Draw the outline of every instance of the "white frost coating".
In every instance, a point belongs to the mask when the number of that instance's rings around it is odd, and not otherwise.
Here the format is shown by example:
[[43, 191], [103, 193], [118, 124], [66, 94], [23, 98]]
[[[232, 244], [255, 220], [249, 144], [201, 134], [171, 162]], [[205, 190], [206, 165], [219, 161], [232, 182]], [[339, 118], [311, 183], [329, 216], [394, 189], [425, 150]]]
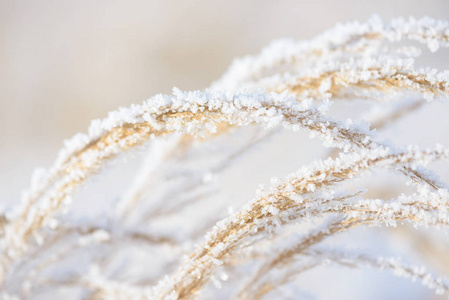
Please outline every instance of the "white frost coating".
[[[387, 25], [375, 17], [366, 23], [355, 22], [337, 26], [314, 40], [299, 42], [285, 40], [275, 43], [256, 56], [237, 61], [225, 76], [209, 90], [186, 93], [174, 88], [172, 95], [158, 95], [141, 104], [111, 112], [106, 119], [93, 121], [86, 134], [78, 134], [65, 142], [56, 162], [48, 171], [39, 170], [33, 175], [30, 190], [23, 194], [23, 202], [0, 220], [0, 282], [5, 290], [0, 297], [7, 299], [20, 292], [19, 298], [30, 298], [35, 290], [53, 279], [55, 284], [72, 284], [95, 297], [110, 299], [173, 299], [194, 297], [212, 281], [218, 287], [236, 274], [230, 266], [263, 257], [276, 265], [263, 267], [253, 279], [257, 287], [264, 283], [274, 284], [284, 277], [269, 274], [281, 265], [289, 266], [284, 278], [293, 275], [296, 267], [302, 270], [323, 263], [360, 264], [360, 260], [313, 248], [327, 237], [359, 225], [378, 226], [395, 226], [408, 222], [414, 225], [449, 229], [449, 191], [436, 175], [424, 168], [428, 162], [449, 158], [449, 151], [441, 146], [423, 151], [414, 146], [399, 147], [379, 141], [369, 127], [381, 128], [427, 102], [421, 100], [449, 95], [449, 72], [414, 68], [412, 57], [420, 56], [419, 48], [389, 43], [407, 39], [422, 41], [432, 50], [448, 44], [448, 23], [424, 19], [395, 20]], [[260, 188], [253, 199], [238, 209], [230, 209], [229, 217], [220, 221], [212, 206], [220, 205], [223, 214], [228, 206], [237, 208], [242, 205], [237, 196], [206, 203], [209, 197], [222, 181], [221, 174], [251, 148], [269, 135], [261, 136], [261, 127], [277, 129], [268, 132], [278, 132], [283, 128], [294, 131], [304, 128], [322, 140], [324, 145], [345, 151], [336, 159], [318, 160], [283, 178], [272, 178], [270, 186]], [[59, 215], [70, 209], [71, 196], [82, 183], [99, 171], [107, 161], [150, 140], [150, 153], [115, 213], [101, 216], [87, 224], [85, 219], [74, 221], [87, 227], [65, 226], [70, 216]], [[417, 192], [390, 199], [364, 199], [362, 189], [343, 191], [341, 182], [349, 183], [367, 172], [385, 170], [389, 173], [400, 172], [417, 188]], [[363, 100], [365, 105], [378, 106], [381, 100], [391, 108], [387, 113], [372, 115], [373, 124], [366, 123], [362, 117], [338, 121], [326, 116], [329, 106], [337, 100]], [[66, 270], [62, 257], [69, 257], [75, 250], [83, 256], [93, 249], [95, 253], [86, 267], [101, 264], [85, 277], [83, 272], [66, 279], [54, 275], [53, 269]], [[419, 268], [406, 268], [392, 260], [374, 260], [378, 267], [386, 265], [400, 275], [415, 274], [431, 287], [441, 283]], [[279, 235], [288, 235], [292, 227], [283, 227], [296, 222], [316, 228], [301, 237], [282, 241]], [[288, 263], [286, 252], [316, 258], [309, 260], [310, 264]], [[234, 133], [246, 141], [222, 147], [216, 152], [215, 146], [235, 138]], [[233, 126], [260, 125], [235, 132]], [[261, 288], [242, 298], [247, 299], [267, 290]], [[205, 141], [195, 142], [186, 135], [204, 137]], [[173, 271], [174, 262], [181, 265], [171, 276], [160, 277]], [[149, 289], [144, 277], [159, 284]], [[327, 216], [331, 219], [320, 226], [314, 223]], [[199, 239], [213, 223], [217, 223], [204, 238]], [[142, 272], [143, 261], [152, 268]], [[203, 162], [209, 163], [219, 157], [218, 161], [204, 168]], [[410, 101], [397, 101], [410, 96], [417, 97]], [[152, 175], [162, 176], [160, 181], [152, 181]], [[149, 245], [151, 255], [141, 250]], [[337, 149], [327, 155], [335, 158]], [[202, 155], [214, 152], [211, 158]]]
[[428, 18], [424, 18], [417, 20], [411, 17], [407, 20], [400, 18], [393, 20], [389, 23], [383, 24], [380, 18], [375, 16], [365, 23], [355, 22], [351, 22], [344, 24], [340, 24], [309, 41], [296, 41], [289, 39], [277, 40], [262, 50], [261, 54], [254, 56], [249, 56], [235, 60], [227, 72], [223, 75], [221, 79], [213, 84], [211, 88], [219, 90], [221, 89], [234, 90], [239, 89], [241, 84], [245, 82], [255, 80], [261, 76], [264, 71], [271, 69], [280, 65], [303, 60], [313, 55], [314, 52], [321, 52], [327, 54], [345, 45], [354, 38], [365, 36], [369, 35], [372, 40], [381, 39], [385, 39], [391, 42], [398, 42], [404, 39], [408, 39], [420, 42], [426, 44], [432, 52], [438, 50], [439, 46], [449, 47], [449, 22], [442, 20], [435, 20]]
[[[260, 228], [267, 232], [272, 232], [280, 225], [279, 210], [273, 211], [273, 205], [282, 205], [283, 200], [291, 195], [296, 194], [313, 199], [313, 192], [309, 184], [320, 185], [320, 189], [335, 185], [343, 181], [351, 179], [367, 169], [376, 168], [388, 168], [399, 165], [415, 164], [422, 165], [437, 159], [449, 159], [449, 149], [438, 147], [433, 150], [421, 152], [414, 148], [401, 153], [395, 153], [389, 149], [361, 150], [357, 153], [345, 154], [334, 160], [317, 161], [310, 166], [303, 168], [289, 176], [284, 180], [271, 178], [272, 186], [262, 192], [258, 192], [258, 198], [253, 199], [239, 211], [216, 224], [213, 229], [205, 237], [205, 242], [196, 249], [190, 260], [181, 267], [174, 275], [169, 285], [161, 283], [155, 288], [154, 293], [160, 297], [173, 290], [173, 286], [185, 281], [192, 269], [208, 273], [215, 268], [210, 262], [212, 258], [219, 258], [232, 249], [243, 239], [257, 234]], [[411, 213], [420, 224], [430, 224], [445, 227], [449, 225], [449, 214], [440, 214], [436, 216], [423, 210], [410, 211], [401, 203], [385, 204], [380, 200], [359, 200], [355, 203], [351, 203], [345, 212], [348, 217], [359, 217], [363, 220], [371, 220], [375, 214], [373, 225], [384, 224], [394, 226], [398, 220], [398, 213]], [[299, 211], [293, 210], [290, 215], [287, 211], [280, 217], [290, 221], [302, 218], [307, 219], [318, 214], [340, 212], [343, 204], [340, 200], [328, 202], [329, 198], [322, 201], [311, 201], [309, 205]], [[261, 210], [261, 214], [254, 220], [254, 211], [258, 206], [266, 208]], [[225, 235], [226, 230], [235, 226], [240, 229], [233, 231], [232, 235]], [[373, 210], [365, 212], [358, 209], [366, 207]], [[204, 249], [209, 250], [209, 255], [203, 257]], [[213, 243], [223, 239], [224, 234], [227, 242]], [[291, 191], [291, 185], [296, 187], [295, 191]], [[252, 219], [252, 224], [246, 221]], [[342, 179], [342, 174], [347, 174]], [[326, 176], [320, 176], [323, 172]], [[408, 200], [413, 201], [412, 197]]]
[[[158, 95], [148, 100], [141, 106], [133, 105], [130, 109], [121, 108], [118, 112], [110, 113], [108, 118], [101, 120], [94, 120], [88, 130], [88, 134], [77, 134], [71, 139], [66, 141], [53, 168], [49, 170], [47, 178], [51, 178], [57, 174], [70, 157], [85, 148], [106, 133], [119, 126], [125, 124], [150, 123], [156, 130], [176, 131], [181, 133], [198, 134], [204, 129], [214, 131], [209, 124], [203, 125], [191, 123], [186, 123], [182, 119], [174, 120], [167, 124], [156, 121], [157, 117], [167, 113], [176, 112], [217, 111], [231, 124], [243, 125], [251, 123], [264, 123], [268, 128], [282, 124], [286, 128], [295, 130], [297, 124], [306, 127], [317, 126], [321, 127], [320, 132], [324, 140], [330, 145], [340, 147], [351, 145], [343, 140], [336, 141], [332, 132], [325, 128], [326, 124], [340, 125], [337, 122], [320, 116], [318, 110], [323, 111], [322, 107], [311, 107], [308, 102], [300, 103], [296, 102], [293, 96], [287, 93], [278, 94], [274, 93], [265, 93], [261, 91], [234, 94], [225, 92], [181, 92], [175, 88], [173, 96]], [[89, 153], [83, 154], [83, 160], [86, 165], [94, 164], [99, 154]], [[342, 128], [366, 135], [371, 134], [367, 129], [348, 126], [342, 126]], [[292, 120], [285, 120], [285, 113], [297, 114]], [[35, 183], [30, 194], [40, 192]], [[82, 178], [84, 174], [77, 175]], [[101, 155], [107, 157], [107, 153]]]
[[[430, 70], [423, 68], [415, 69], [413, 58], [399, 58], [381, 55], [348, 60], [326, 61], [315, 65], [312, 69], [307, 68], [294, 73], [286, 73], [265, 77], [260, 80], [240, 84], [241, 88], [249, 90], [262, 87], [268, 90], [288, 90], [297, 87], [296, 92], [301, 101], [305, 101], [309, 97], [328, 100], [330, 96], [337, 97], [342, 96], [349, 91], [353, 94], [362, 96], [379, 94], [383, 97], [392, 98], [397, 98], [398, 94], [409, 92], [421, 93], [427, 100], [431, 100], [436, 96], [447, 96], [449, 92], [449, 71], [440, 72], [434, 69]], [[377, 82], [378, 91], [373, 91], [372, 86], [368, 85], [367, 89], [353, 90], [359, 84]], [[333, 95], [328, 93], [332, 87], [341, 91], [342, 95], [337, 94]], [[314, 81], [319, 84], [317, 89], [309, 83]], [[397, 86], [392, 86], [392, 80], [397, 80]]]
[[[313, 253], [305, 263], [320, 264], [337, 259], [332, 251], [322, 255], [317, 255], [316, 250], [308, 250], [309, 247], [319, 242], [328, 235], [345, 229], [345, 219], [355, 218], [355, 220], [367, 222], [372, 226], [378, 226], [382, 225], [395, 226], [398, 221], [406, 221], [415, 225], [432, 226], [449, 229], [449, 215], [448, 211], [449, 193], [445, 188], [434, 192], [430, 190], [428, 186], [422, 186], [418, 188], [418, 192], [411, 195], [401, 195], [396, 199], [386, 201], [379, 199], [362, 199], [358, 196], [344, 197], [337, 201], [324, 198], [315, 200], [301, 212], [299, 216], [305, 216], [309, 214], [316, 217], [335, 212], [345, 213], [346, 216], [332, 217], [305, 235], [294, 235], [277, 242], [266, 249], [260, 248], [249, 249], [246, 255], [253, 256], [262, 256], [271, 257], [255, 273], [254, 277], [250, 279], [242, 289], [240, 294], [250, 293], [262, 289], [263, 284], [268, 283], [280, 286], [291, 280], [300, 272], [308, 269], [301, 264], [304, 260], [299, 260], [301, 268], [296, 269], [291, 261], [298, 256], [308, 256]], [[350, 264], [356, 267], [364, 266], [367, 262], [376, 267], [392, 269], [395, 275], [409, 277], [413, 280], [419, 278], [425, 285], [439, 293], [448, 292], [449, 288], [447, 279], [435, 279], [422, 268], [407, 267], [392, 259], [370, 259], [359, 255], [363, 260], [351, 260]], [[285, 269], [285, 274], [281, 274], [272, 272], [275, 267]], [[342, 257], [336, 262], [348, 263], [349, 257]]]
[[[134, 105], [127, 109], [123, 108], [109, 114], [107, 118], [100, 121], [94, 121], [90, 126], [87, 134], [78, 134], [65, 143], [55, 164], [48, 172], [47, 179], [37, 189], [28, 191], [22, 208], [17, 210], [11, 224], [5, 228], [5, 234], [0, 241], [0, 245], [11, 258], [19, 257], [27, 247], [25, 237], [30, 228], [39, 228], [49, 218], [60, 209], [61, 205], [68, 202], [70, 194], [74, 192], [76, 186], [73, 182], [81, 182], [99, 167], [99, 163], [103, 160], [121, 153], [128, 143], [138, 142], [141, 136], [129, 135], [120, 139], [118, 144], [112, 143], [108, 145], [100, 144], [98, 149], [88, 147], [118, 126], [142, 124], [151, 124], [154, 130], [162, 132], [201, 135], [213, 125], [223, 122], [240, 126], [256, 123], [261, 124], [269, 128], [280, 125], [287, 129], [294, 130], [303, 127], [316, 131], [326, 145], [342, 148], [348, 150], [354, 147], [365, 147], [366, 137], [370, 132], [366, 126], [356, 126], [352, 124], [343, 125], [331, 119], [323, 117], [319, 112], [322, 108], [313, 107], [309, 102], [297, 103], [293, 95], [286, 92], [279, 94], [260, 91], [236, 93], [212, 91], [182, 92], [175, 88], [172, 96], [164, 95], [157, 95], [139, 106]], [[176, 114], [202, 111], [215, 115], [217, 119], [188, 119], [178, 118]], [[41, 224], [37, 215], [43, 216], [45, 221]], [[65, 173], [59, 180], [54, 180], [61, 172]], [[39, 200], [39, 206], [31, 208], [34, 202]], [[52, 184], [52, 189], [42, 194]], [[84, 167], [75, 167], [81, 163]], [[73, 163], [75, 168], [70, 167]], [[69, 167], [70, 171], [65, 171]]]
[[[260, 115], [255, 121], [268, 121], [268, 127], [272, 121], [273, 125], [280, 122], [274, 117], [279, 115], [274, 108], [268, 111], [263, 108], [263, 105], [279, 105], [285, 108], [297, 111], [303, 110], [302, 106], [294, 101], [293, 97], [287, 93], [279, 94], [258, 92], [233, 94], [226, 92], [212, 92], [208, 91], [202, 92], [182, 92], [178, 89], [174, 89], [173, 96], [159, 95], [153, 97], [140, 106], [134, 105], [130, 108], [122, 108], [117, 112], [113, 112], [105, 119], [92, 121], [87, 134], [77, 134], [72, 139], [65, 141], [64, 146], [59, 155], [55, 166], [60, 165], [75, 153], [100, 137], [105, 133], [116, 127], [126, 124], [136, 124], [144, 121], [153, 123], [157, 129], [162, 128], [154, 118], [169, 112], [195, 112], [206, 110], [212, 111], [219, 110], [223, 113], [230, 116], [238, 116], [240, 112], [240, 108], [255, 109], [256, 111], [255, 116]], [[264, 114], [272, 119], [268, 118], [263, 119]], [[175, 122], [172, 127], [179, 127]], [[188, 132], [189, 128], [181, 129]]]

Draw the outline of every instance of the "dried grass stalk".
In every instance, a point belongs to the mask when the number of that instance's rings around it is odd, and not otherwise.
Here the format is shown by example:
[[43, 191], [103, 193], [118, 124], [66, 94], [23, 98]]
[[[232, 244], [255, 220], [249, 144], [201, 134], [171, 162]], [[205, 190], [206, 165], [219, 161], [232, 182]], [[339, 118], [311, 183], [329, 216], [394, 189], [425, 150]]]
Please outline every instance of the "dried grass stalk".
[[[66, 141], [53, 166], [35, 173], [30, 189], [24, 194], [23, 204], [1, 218], [0, 261], [1, 299], [32, 298], [40, 293], [48, 296], [65, 288], [81, 291], [87, 299], [189, 299], [199, 297], [203, 291], [214, 293], [209, 283], [230, 285], [239, 299], [259, 299], [275, 293], [278, 288], [298, 279], [298, 274], [320, 265], [331, 263], [350, 268], [369, 267], [392, 270], [396, 275], [421, 280], [424, 284], [440, 293], [449, 292], [448, 279], [433, 276], [430, 272], [387, 259], [323, 248], [321, 244], [342, 232], [361, 226], [397, 226], [406, 223], [449, 230], [449, 192], [445, 183], [425, 167], [428, 163], [449, 159], [449, 151], [441, 146], [426, 150], [383, 141], [380, 131], [435, 99], [447, 98], [449, 91], [449, 72], [414, 67], [413, 58], [420, 52], [412, 46], [396, 46], [396, 42], [407, 40], [425, 43], [432, 51], [449, 46], [449, 26], [447, 22], [428, 19], [399, 19], [385, 25], [376, 17], [365, 23], [351, 23], [338, 26], [310, 41], [278, 41], [262, 51], [260, 55], [237, 60], [222, 78], [205, 91], [185, 92], [174, 89], [173, 95], [157, 95], [143, 103], [111, 112], [107, 118], [93, 121], [86, 134], [79, 134]], [[271, 139], [281, 129], [296, 131], [303, 129], [320, 138], [325, 146], [333, 148], [328, 159], [315, 161], [282, 179], [273, 178], [271, 187], [260, 189], [252, 200], [224, 219], [211, 208], [209, 220], [187, 220], [193, 229], [175, 234], [154, 229], [184, 219], [187, 211], [200, 207], [215, 194], [211, 181], [229, 169], [238, 167], [239, 160]], [[80, 185], [102, 170], [106, 163], [134, 148], [142, 148], [150, 146], [145, 162], [127, 192], [105, 222], [99, 223], [73, 220], [60, 213], [65, 209], [71, 210], [71, 198]], [[405, 175], [417, 191], [386, 200], [363, 197], [363, 191], [346, 191], [344, 185], [372, 171]], [[329, 103], [346, 105], [365, 103], [374, 108], [390, 106], [390, 113], [370, 115], [371, 122], [342, 120], [329, 116]], [[199, 149], [218, 144], [224, 154], [212, 166], [199, 170], [191, 166], [184, 171], [169, 173], [167, 166], [187, 166], [195, 156], [203, 156]], [[150, 271], [135, 270], [141, 262], [137, 255], [117, 268], [126, 251], [162, 253], [160, 267]], [[329, 221], [298, 237], [288, 233], [295, 225], [328, 217]], [[236, 133], [245, 132], [243, 128], [248, 128], [244, 142], [224, 148], [220, 143]], [[74, 257], [90, 257], [83, 270], [89, 269], [88, 277], [66, 262]], [[244, 263], [249, 264], [245, 273], [251, 274], [245, 284], [233, 281]], [[55, 276], [56, 270], [68, 270], [64, 276]], [[129, 271], [132, 279], [123, 278]], [[268, 129], [268, 133], [261, 133], [260, 128]]]

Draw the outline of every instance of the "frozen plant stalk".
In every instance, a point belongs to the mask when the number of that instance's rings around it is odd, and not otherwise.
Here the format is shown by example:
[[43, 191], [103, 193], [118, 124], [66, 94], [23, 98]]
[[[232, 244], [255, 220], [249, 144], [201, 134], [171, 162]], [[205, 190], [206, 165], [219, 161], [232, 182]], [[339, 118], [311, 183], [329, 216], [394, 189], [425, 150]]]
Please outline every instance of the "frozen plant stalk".
[[[140, 104], [112, 112], [104, 120], [93, 120], [86, 134], [77, 134], [65, 143], [52, 167], [35, 173], [31, 186], [24, 194], [21, 204], [4, 216], [1, 231], [0, 277], [2, 299], [80, 298], [99, 299], [189, 299], [205, 297], [247, 299], [270, 299], [290, 282], [297, 282], [300, 274], [318, 266], [332, 264], [343, 267], [389, 269], [395, 275], [418, 280], [438, 293], [449, 293], [449, 280], [423, 268], [419, 268], [394, 258], [379, 257], [324, 245], [335, 236], [359, 226], [423, 226], [449, 230], [449, 192], [445, 183], [426, 167], [429, 163], [449, 159], [449, 150], [439, 145], [424, 150], [412, 145], [395, 145], [393, 141], [385, 142], [382, 133], [384, 128], [436, 99], [446, 99], [449, 94], [449, 72], [414, 67], [414, 60], [421, 52], [416, 46], [403, 43], [423, 43], [433, 52], [449, 45], [449, 22], [429, 19], [398, 19], [385, 24], [376, 17], [367, 22], [340, 25], [309, 41], [280, 40], [271, 44], [258, 55], [236, 60], [222, 78], [204, 91], [184, 92], [174, 88], [172, 95], [157, 95]], [[270, 186], [261, 188], [253, 198], [217, 196], [226, 172], [239, 167], [246, 154], [260, 148], [280, 132], [305, 130], [333, 149], [325, 159], [311, 162], [283, 178], [272, 178]], [[126, 192], [113, 207], [92, 220], [71, 214], [71, 199], [78, 187], [94, 176], [100, 176], [106, 163], [131, 149], [148, 147], [145, 160]], [[368, 184], [364, 189], [355, 189], [349, 184], [357, 178], [362, 179], [370, 172], [381, 172], [407, 179], [415, 190], [393, 190], [381, 182]], [[342, 118], [331, 114], [330, 104], [348, 106], [361, 104], [371, 108], [370, 122]], [[232, 207], [227, 217], [223, 214], [224, 207]], [[306, 229], [301, 224], [314, 224], [315, 228]], [[302, 148], [309, 148], [304, 140]]]

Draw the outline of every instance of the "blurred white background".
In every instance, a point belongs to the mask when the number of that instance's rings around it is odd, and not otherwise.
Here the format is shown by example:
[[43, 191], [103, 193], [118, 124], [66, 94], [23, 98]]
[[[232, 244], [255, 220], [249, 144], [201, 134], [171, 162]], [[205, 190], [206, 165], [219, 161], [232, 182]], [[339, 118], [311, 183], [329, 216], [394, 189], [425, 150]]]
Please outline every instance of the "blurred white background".
[[[219, 78], [234, 58], [249, 54], [255, 54], [272, 40], [284, 37], [308, 39], [340, 22], [368, 19], [374, 13], [380, 15], [385, 21], [398, 16], [432, 17], [449, 19], [449, 0], [443, 0], [295, 0], [247, 0], [237, 1], [173, 0], [87, 1], [48, 0], [42, 1], [0, 0], [0, 173], [0, 208], [20, 200], [20, 191], [28, 187], [32, 170], [38, 166], [50, 166], [64, 139], [86, 130], [91, 119], [105, 117], [108, 111], [135, 103], [139, 103], [157, 93], [170, 93], [173, 86], [186, 90], [203, 89]], [[436, 54], [436, 60], [424, 62], [440, 69], [449, 69], [448, 50]], [[391, 296], [400, 291], [394, 286], [384, 286]], [[340, 286], [329, 286], [331, 290], [344, 288]], [[416, 300], [425, 294], [416, 294]], [[401, 281], [391, 281], [392, 285]], [[409, 300], [414, 292], [410, 291]]]

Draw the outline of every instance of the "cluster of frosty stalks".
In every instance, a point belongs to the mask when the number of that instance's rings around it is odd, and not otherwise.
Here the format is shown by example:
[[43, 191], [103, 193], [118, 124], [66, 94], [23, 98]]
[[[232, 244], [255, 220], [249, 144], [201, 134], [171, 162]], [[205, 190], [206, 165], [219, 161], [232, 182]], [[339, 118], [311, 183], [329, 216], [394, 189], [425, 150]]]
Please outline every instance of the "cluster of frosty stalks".
[[[395, 275], [418, 280], [438, 293], [449, 293], [449, 280], [435, 275], [424, 268], [408, 265], [395, 258], [379, 257], [323, 246], [322, 241], [358, 226], [394, 226], [407, 223], [449, 230], [449, 190], [433, 172], [425, 168], [428, 163], [449, 158], [449, 150], [439, 145], [431, 149], [421, 150], [414, 146], [398, 146], [382, 141], [379, 136], [383, 128], [433, 100], [446, 98], [449, 93], [449, 72], [414, 68], [414, 59], [422, 50], [406, 41], [425, 44], [432, 53], [449, 45], [449, 22], [429, 19], [398, 19], [385, 24], [375, 17], [365, 23], [354, 22], [338, 26], [309, 41], [279, 40], [265, 48], [260, 54], [236, 60], [222, 78], [205, 91], [185, 92], [175, 89], [172, 95], [157, 95], [141, 104], [111, 112], [106, 119], [92, 121], [87, 134], [78, 134], [65, 142], [53, 166], [49, 169], [35, 171], [30, 189], [25, 192], [21, 203], [3, 215], [0, 230], [0, 279], [2, 299], [31, 299], [37, 295], [51, 297], [67, 291], [76, 298], [97, 299], [189, 299], [213, 294], [223, 286], [231, 297], [238, 299], [258, 299], [275, 295], [276, 291], [304, 272], [320, 265], [334, 264], [344, 267], [389, 269]], [[306, 130], [333, 149], [326, 160], [316, 161], [283, 178], [273, 178], [270, 186], [261, 188], [253, 199], [240, 199], [240, 207], [223, 218], [223, 213], [208, 213], [209, 219], [176, 221], [176, 216], [192, 207], [206, 207], [205, 201], [214, 192], [206, 186], [248, 152], [278, 133], [280, 129], [295, 131]], [[71, 198], [81, 184], [102, 170], [107, 162], [130, 149], [148, 147], [147, 158], [124, 196], [105, 213], [106, 221], [90, 222], [76, 221], [70, 217]], [[374, 170], [384, 170], [406, 177], [415, 189], [414, 193], [400, 195], [391, 199], [369, 199], [363, 190], [345, 190], [342, 185]], [[229, 147], [219, 161], [204, 169], [170, 173], [166, 165], [181, 165], [189, 160], [189, 153], [203, 145], [243, 129], [248, 139], [234, 147]], [[357, 100], [373, 106], [370, 123], [335, 119], [327, 115], [329, 104], [338, 101], [350, 103]], [[319, 224], [299, 235], [285, 228], [311, 220]], [[154, 260], [151, 272], [129, 267], [134, 262]], [[164, 190], [150, 191], [166, 182], [171, 183]], [[69, 261], [74, 256], [82, 257], [81, 262]], [[375, 109], [386, 104], [389, 110], [381, 111]], [[244, 282], [234, 279], [242, 277], [242, 267], [246, 278]]]

